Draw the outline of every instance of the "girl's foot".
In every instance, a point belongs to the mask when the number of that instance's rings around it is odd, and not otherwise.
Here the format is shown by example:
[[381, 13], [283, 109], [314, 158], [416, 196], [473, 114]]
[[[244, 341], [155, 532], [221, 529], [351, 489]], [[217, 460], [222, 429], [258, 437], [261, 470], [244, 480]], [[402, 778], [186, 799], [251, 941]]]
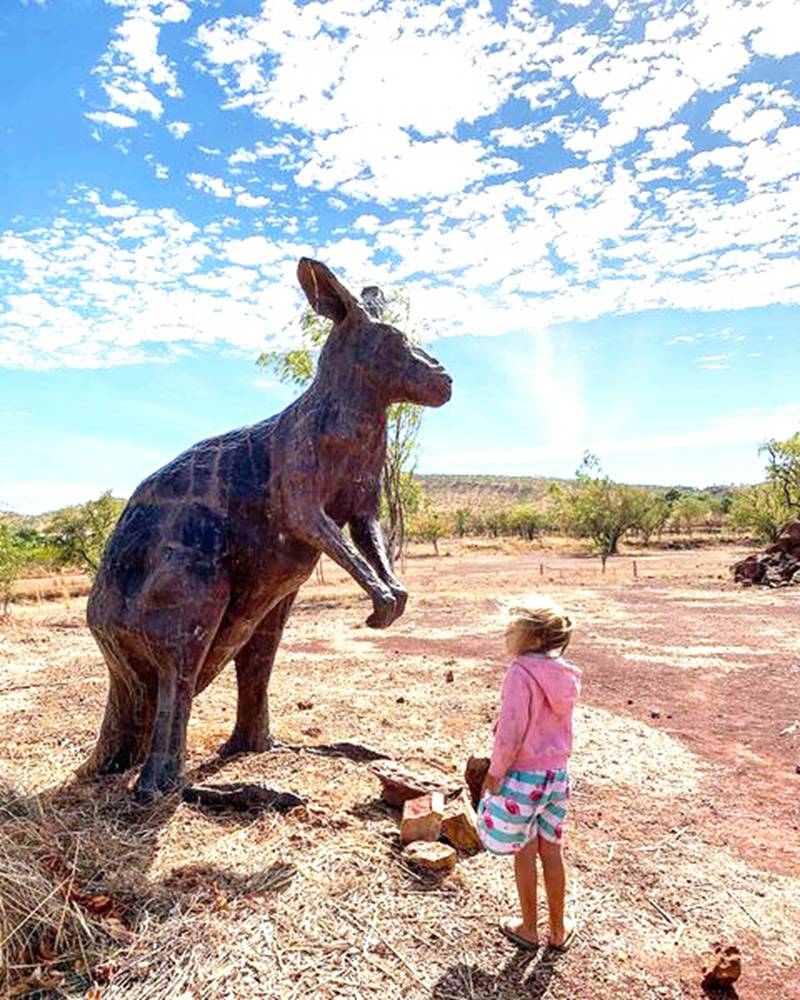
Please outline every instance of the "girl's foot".
[[560, 928], [551, 929], [548, 939], [548, 948], [557, 952], [563, 952], [567, 950], [573, 942], [576, 931], [576, 924], [574, 920], [570, 918], [565, 918]]
[[537, 930], [536, 926], [526, 925], [522, 918], [504, 917], [499, 920], [499, 929], [509, 940], [519, 947], [534, 951], [538, 949], [539, 945]]

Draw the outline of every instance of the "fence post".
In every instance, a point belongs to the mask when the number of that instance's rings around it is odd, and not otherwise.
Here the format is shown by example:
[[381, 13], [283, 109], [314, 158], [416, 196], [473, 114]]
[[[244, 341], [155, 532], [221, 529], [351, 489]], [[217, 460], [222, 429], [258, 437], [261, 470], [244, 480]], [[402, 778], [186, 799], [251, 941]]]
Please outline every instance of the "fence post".
[[638, 580], [638, 569], [637, 562], [634, 558], [632, 565], [633, 569], [633, 577]]

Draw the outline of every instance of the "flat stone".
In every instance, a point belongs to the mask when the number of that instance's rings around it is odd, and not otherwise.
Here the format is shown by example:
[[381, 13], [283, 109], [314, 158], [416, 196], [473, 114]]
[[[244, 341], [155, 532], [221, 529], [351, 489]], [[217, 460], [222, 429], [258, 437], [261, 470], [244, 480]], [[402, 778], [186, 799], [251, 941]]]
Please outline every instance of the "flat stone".
[[457, 860], [457, 854], [454, 848], [440, 842], [430, 842], [418, 841], [408, 845], [403, 852], [403, 858], [413, 865], [431, 871], [449, 871], [453, 869]]
[[464, 791], [459, 797], [446, 805], [441, 826], [441, 833], [452, 846], [461, 851], [468, 852], [475, 852], [483, 849], [477, 827], [477, 818], [467, 793]]
[[407, 800], [404, 804], [400, 830], [401, 842], [406, 845], [416, 841], [436, 841], [440, 836], [444, 811], [444, 797], [441, 792], [436, 791], [427, 795]]
[[462, 787], [450, 777], [428, 770], [424, 772], [413, 772], [394, 761], [383, 761], [372, 766], [373, 772], [382, 784], [381, 798], [389, 804], [401, 808], [407, 800], [421, 797], [432, 792], [441, 792], [447, 800], [458, 794]]

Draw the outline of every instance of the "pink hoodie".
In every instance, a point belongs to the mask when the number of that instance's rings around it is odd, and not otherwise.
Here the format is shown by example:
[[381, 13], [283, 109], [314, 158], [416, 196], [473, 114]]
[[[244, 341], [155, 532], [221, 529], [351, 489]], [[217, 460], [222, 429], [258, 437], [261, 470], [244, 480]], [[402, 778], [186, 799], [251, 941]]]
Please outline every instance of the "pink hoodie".
[[525, 771], [565, 768], [572, 747], [572, 712], [580, 691], [581, 670], [563, 659], [537, 654], [526, 654], [513, 660], [506, 673], [499, 714], [495, 727], [494, 745], [490, 768], [491, 775], [500, 781], [511, 768]]

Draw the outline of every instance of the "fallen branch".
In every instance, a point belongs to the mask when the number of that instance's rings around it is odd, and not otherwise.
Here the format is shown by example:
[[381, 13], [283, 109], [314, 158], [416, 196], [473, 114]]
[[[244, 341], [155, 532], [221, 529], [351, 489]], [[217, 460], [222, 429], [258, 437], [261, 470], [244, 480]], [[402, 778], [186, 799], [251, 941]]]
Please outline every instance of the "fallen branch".
[[217, 809], [232, 809], [241, 811], [270, 809], [280, 812], [287, 812], [294, 808], [306, 805], [305, 800], [291, 793], [278, 791], [253, 784], [237, 784], [213, 786], [187, 786], [182, 790], [183, 801]]
[[760, 923], [757, 919], [744, 904], [733, 891], [726, 887], [725, 891], [737, 904], [754, 923], [755, 925], [760, 927]]
[[679, 925], [678, 921], [673, 917], [657, 902], [649, 897], [646, 897], [647, 900], [662, 917], [674, 927], [678, 927]]

